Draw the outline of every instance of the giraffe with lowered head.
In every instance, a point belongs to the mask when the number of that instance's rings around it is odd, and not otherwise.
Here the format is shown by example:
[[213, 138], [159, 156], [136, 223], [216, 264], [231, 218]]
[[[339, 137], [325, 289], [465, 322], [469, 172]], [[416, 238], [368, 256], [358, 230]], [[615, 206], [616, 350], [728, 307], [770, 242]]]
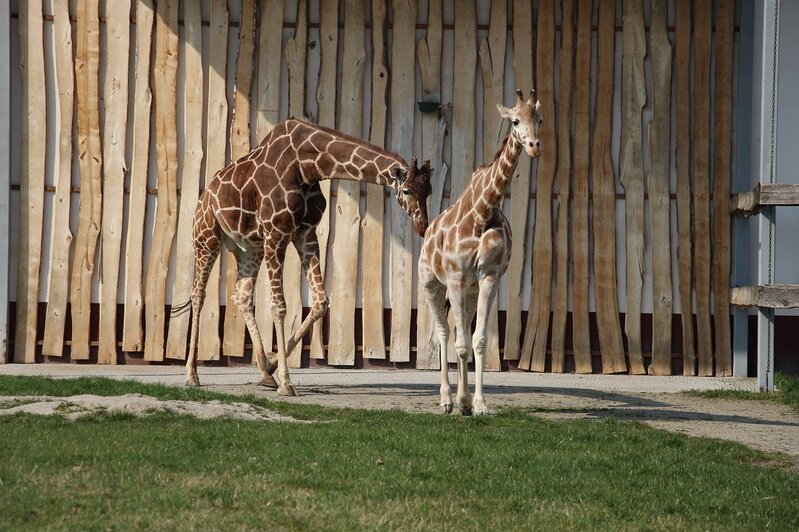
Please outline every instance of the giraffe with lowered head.
[[[419, 277], [433, 315], [440, 347], [441, 374], [440, 407], [445, 414], [453, 410], [448, 371], [447, 346], [449, 334], [446, 304], [448, 299], [455, 319], [457, 363], [458, 367], [456, 400], [462, 415], [489, 414], [482, 391], [484, 358], [486, 347], [488, 313], [496, 296], [500, 278], [507, 269], [511, 251], [511, 233], [509, 224], [501, 210], [504, 194], [522, 150], [534, 159], [540, 154], [538, 101], [533, 90], [526, 101], [521, 91], [516, 91], [516, 105], [512, 108], [497, 105], [501, 117], [510, 120], [511, 128], [491, 164], [479, 166], [474, 172], [469, 185], [453, 204], [434, 219], [427, 231], [422, 245], [418, 267]], [[475, 392], [473, 402], [468, 387], [468, 358], [473, 349], [475, 360]], [[470, 340], [467, 336], [476, 311], [477, 316], [475, 332]]]
[[[209, 275], [223, 243], [234, 253], [238, 269], [233, 300], [243, 315], [253, 343], [254, 355], [262, 375], [261, 385], [276, 387], [280, 395], [296, 395], [297, 391], [291, 383], [285, 357], [309, 330], [313, 323], [327, 312], [328, 302], [319, 260], [319, 246], [315, 230], [327, 205], [319, 185], [321, 179], [346, 179], [381, 185], [394, 189], [398, 203], [412, 218], [416, 233], [423, 236], [428, 224], [426, 200], [431, 192], [429, 160], [418, 168], [415, 158], [410, 165], [397, 154], [334, 130], [296, 119], [288, 119], [276, 125], [257, 147], [217, 172], [201, 195], [194, 215], [193, 236], [196, 262], [191, 301], [192, 319], [186, 385], [200, 385], [196, 367], [200, 312], [204, 301]], [[290, 242], [296, 247], [307, 275], [312, 297], [312, 307], [300, 326], [287, 341], [283, 325], [286, 312], [282, 271], [286, 250]], [[255, 279], [262, 260], [266, 263], [272, 295], [271, 310], [276, 329], [277, 351], [266, 356], [255, 319], [253, 296]], [[279, 387], [271, 375], [278, 371]]]

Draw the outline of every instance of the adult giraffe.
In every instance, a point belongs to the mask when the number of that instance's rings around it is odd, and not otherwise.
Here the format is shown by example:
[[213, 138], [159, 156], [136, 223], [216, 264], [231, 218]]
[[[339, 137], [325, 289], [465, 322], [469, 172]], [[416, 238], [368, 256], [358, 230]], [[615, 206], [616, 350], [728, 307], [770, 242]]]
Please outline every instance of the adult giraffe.
[[[308, 331], [314, 322], [326, 313], [328, 305], [319, 259], [319, 246], [315, 229], [327, 205], [319, 185], [321, 179], [343, 179], [361, 181], [393, 188], [400, 206], [411, 216], [417, 233], [423, 236], [428, 224], [426, 200], [431, 192], [429, 160], [418, 168], [414, 158], [410, 166], [398, 155], [341, 132], [296, 119], [289, 119], [277, 124], [256, 148], [217, 172], [200, 197], [194, 217], [193, 236], [196, 264], [191, 300], [192, 320], [186, 385], [200, 385], [196, 367], [199, 320], [209, 274], [223, 243], [235, 254], [238, 270], [233, 300], [243, 315], [254, 346], [254, 354], [265, 386], [276, 387], [280, 395], [297, 395], [289, 376], [285, 357]], [[301, 258], [312, 294], [312, 306], [309, 314], [287, 342], [284, 329], [286, 312], [282, 270], [288, 243], [293, 243]], [[253, 289], [259, 266], [265, 258], [272, 293], [271, 310], [277, 333], [277, 355], [266, 356], [254, 315]], [[272, 376], [276, 368], [278, 372], [279, 388]]]
[[[435, 321], [440, 347], [441, 372], [440, 405], [444, 413], [450, 413], [453, 409], [447, 363], [447, 344], [449, 333], [446, 304], [448, 298], [455, 318], [456, 335], [455, 348], [458, 357], [457, 402], [463, 415], [489, 413], [482, 393], [482, 381], [488, 314], [497, 292], [500, 279], [507, 269], [511, 251], [511, 231], [507, 220], [501, 211], [503, 197], [522, 149], [533, 159], [540, 154], [538, 102], [533, 90], [526, 102], [521, 91], [517, 91], [514, 109], [497, 105], [500, 115], [511, 122], [511, 130], [491, 164], [479, 166], [474, 172], [469, 185], [454, 203], [433, 220], [425, 236], [419, 260], [419, 281], [423, 287]], [[468, 357], [473, 348], [475, 355], [475, 392], [473, 404], [468, 388]], [[466, 334], [477, 311], [476, 329], [470, 343]]]

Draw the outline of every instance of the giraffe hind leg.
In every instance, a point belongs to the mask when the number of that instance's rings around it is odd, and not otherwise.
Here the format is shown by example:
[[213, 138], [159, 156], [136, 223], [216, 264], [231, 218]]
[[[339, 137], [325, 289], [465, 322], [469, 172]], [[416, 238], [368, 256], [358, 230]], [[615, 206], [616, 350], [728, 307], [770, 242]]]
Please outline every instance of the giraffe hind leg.
[[206, 289], [211, 270], [220, 252], [221, 240], [214, 230], [213, 236], [204, 239], [201, 234], [195, 236], [195, 268], [191, 299], [191, 308], [192, 312], [189, 351], [186, 364], [186, 386], [199, 386], [199, 379], [196, 366], [198, 345], [200, 315], [206, 295]]

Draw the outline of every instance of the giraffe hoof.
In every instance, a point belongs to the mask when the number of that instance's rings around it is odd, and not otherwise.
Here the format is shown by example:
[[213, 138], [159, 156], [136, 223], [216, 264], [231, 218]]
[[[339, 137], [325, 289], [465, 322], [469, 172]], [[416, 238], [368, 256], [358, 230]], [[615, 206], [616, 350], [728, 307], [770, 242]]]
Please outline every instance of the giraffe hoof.
[[473, 414], [476, 416], [489, 416], [493, 415], [493, 411], [492, 413], [484, 404], [481, 406], [477, 406], [473, 408]]
[[261, 379], [257, 384], [264, 387], [271, 389], [277, 389], [278, 385], [274, 378], [273, 378], [271, 374], [268, 374]]
[[446, 415], [452, 413], [453, 409], [453, 405], [451, 404], [440, 404], [441, 412]]
[[274, 374], [278, 367], [277, 363], [272, 361], [277, 358], [277, 354], [273, 352], [269, 352], [266, 357], [266, 365], [265, 369], [268, 375], [270, 376]]
[[461, 406], [463, 405], [459, 406], [460, 414], [463, 416], [471, 416], [473, 412], [471, 406]]
[[190, 387], [199, 387], [200, 385], [199, 379], [197, 375], [192, 375], [194, 376], [188, 376], [185, 382], [185, 386]]
[[281, 396], [298, 396], [299, 394], [293, 384], [286, 385], [281, 385], [277, 390], [277, 394]]

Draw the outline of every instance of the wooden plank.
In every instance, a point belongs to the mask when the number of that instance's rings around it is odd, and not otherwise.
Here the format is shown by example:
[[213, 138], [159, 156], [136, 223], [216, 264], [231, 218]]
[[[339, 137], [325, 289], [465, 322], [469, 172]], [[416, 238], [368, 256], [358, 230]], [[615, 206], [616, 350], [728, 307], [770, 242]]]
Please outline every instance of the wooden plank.
[[130, 19], [130, 0], [121, 0], [114, 3], [113, 8], [106, 8], [106, 61], [104, 91], [104, 103], [105, 115], [103, 131], [103, 181], [102, 254], [99, 341], [98, 364], [115, 364], [117, 360], [116, 311], [123, 226], [124, 198], [124, 188], [127, 165], [125, 154], [128, 113], [128, 79]]
[[694, 181], [693, 209], [694, 217], [694, 279], [696, 294], [697, 320], [698, 372], [700, 376], [709, 376], [713, 374], [713, 364], [710, 295], [711, 282], [710, 167], [710, 111], [711, 105], [710, 88], [712, 23], [712, 2], [694, 2], [694, 23], [695, 29], [694, 48], [695, 52], [694, 69], [694, 118], [693, 143], [694, 155], [693, 159]]
[[730, 303], [740, 306], [755, 306], [776, 309], [780, 309], [799, 308], [799, 285], [775, 284], [765, 285], [734, 287], [731, 290]]
[[[495, 111], [496, 105], [503, 102], [503, 98], [507, 29], [507, 1], [491, 1], [489, 31], [487, 38], [481, 41], [479, 54], [483, 78], [483, 160], [487, 163], [491, 162], [490, 158], [496, 150], [499, 135], [500, 121]], [[484, 368], [489, 371], [501, 371], [498, 324], [498, 296], [490, 307], [487, 328], [487, 341]], [[525, 86], [525, 91], [530, 89]]]
[[537, 93], [541, 106], [542, 123], [539, 134], [543, 149], [537, 164], [534, 242], [532, 252], [535, 257], [533, 264], [531, 302], [519, 364], [520, 369], [544, 371], [549, 328], [552, 281], [552, 205], [551, 198], [558, 154], [555, 131], [555, 116], [554, 80], [555, 8], [554, 0], [541, 0], [538, 5], [537, 24], [536, 65]]
[[[421, 77], [422, 101], [441, 102], [441, 74], [442, 28], [443, 13], [441, 0], [430, 0], [428, 7], [428, 27], [426, 36], [420, 40], [417, 51]], [[437, 339], [434, 331], [432, 316], [422, 287], [418, 285], [417, 302], [417, 354], [416, 365], [417, 369], [439, 369], [440, 362]], [[421, 118], [422, 160], [441, 161], [441, 153], [435, 150], [444, 146], [436, 143], [437, 132], [445, 126], [444, 120], [440, 113], [424, 113]], [[431, 222], [440, 211], [441, 203], [435, 204], [431, 196], [428, 200], [428, 216]], [[440, 163], [432, 166], [436, 172], [441, 167]], [[434, 179], [433, 186], [439, 185]]]
[[78, 3], [77, 12], [77, 41], [75, 64], [78, 111], [77, 124], [81, 183], [79, 220], [71, 279], [71, 317], [72, 333], [71, 356], [73, 360], [89, 359], [90, 353], [90, 304], [95, 252], [100, 229], [102, 204], [101, 188], [102, 178], [102, 160], [99, 118], [99, 21], [97, 0], [86, 0]]
[[[249, 125], [250, 111], [250, 95], [252, 87], [255, 31], [255, 7], [254, 0], [242, 0], [239, 30], [239, 44], [235, 87], [233, 119], [231, 131], [231, 158], [235, 160], [247, 154], [251, 150]], [[222, 349], [224, 356], [244, 356], [245, 320], [234, 301], [234, 297], [238, 270], [235, 257], [229, 250], [227, 254], [226, 291], [226, 308]]]
[[145, 299], [146, 321], [144, 359], [148, 361], [160, 361], [164, 359], [165, 327], [166, 316], [165, 307], [166, 285], [173, 239], [177, 223], [177, 148], [176, 95], [178, 52], [178, 0], [161, 0], [157, 5], [156, 42], [155, 62], [153, 71], [156, 120], [156, 147], [158, 178], [157, 208], [146, 284]]
[[656, 375], [671, 375], [672, 295], [670, 208], [669, 184], [670, 180], [671, 72], [672, 49], [668, 34], [668, 0], [653, 0], [650, 28], [650, 52], [652, 66], [653, 88], [652, 121], [650, 126], [649, 139], [651, 164], [647, 182], [649, 196], [653, 287], [653, 299], [652, 358], [648, 373]]
[[627, 304], [625, 318], [625, 331], [628, 342], [628, 352], [631, 374], [641, 374], [645, 372], [641, 344], [641, 307], [644, 259], [644, 193], [641, 114], [646, 101], [646, 89], [644, 69], [644, 58], [646, 54], [646, 45], [642, 5], [641, 0], [623, 0], [623, 41], [620, 166], [620, 181], [625, 190], [626, 248], [626, 292]]
[[477, 58], [476, 47], [476, 15], [474, 1], [455, 2], [454, 53], [452, 120], [452, 145], [450, 195], [452, 203], [462, 193], [470, 179], [475, 163], [475, 81], [476, 77], [475, 66]]
[[[305, 82], [307, 27], [307, 6], [305, 2], [299, 2], [297, 21], [294, 34], [287, 42], [285, 51], [288, 64], [289, 86], [289, 115], [301, 119], [305, 117]], [[287, 310], [285, 321], [285, 337], [290, 339], [294, 330], [300, 327], [302, 320], [301, 277], [302, 270], [300, 258], [294, 246], [290, 245], [287, 250], [284, 263], [283, 278], [283, 284]], [[301, 362], [302, 342], [298, 342], [293, 351], [287, 354], [287, 362], [289, 367], [299, 367]]]
[[[184, 23], [184, 36], [185, 42], [183, 60], [185, 76], [185, 88], [183, 96], [184, 118], [183, 123], [184, 147], [182, 163], [179, 169], [181, 188], [177, 231], [175, 241], [175, 274], [172, 301], [174, 305], [190, 301], [195, 263], [192, 235], [193, 217], [199, 195], [203, 156], [202, 133], [203, 107], [202, 32], [201, 17], [201, 5], [189, 1], [185, 4]], [[187, 337], [191, 316], [189, 311], [170, 318], [165, 356], [169, 358], [185, 360], [187, 348]]]
[[576, 57], [575, 62], [574, 108], [575, 112], [574, 149], [574, 174], [572, 216], [573, 306], [572, 310], [573, 324], [573, 346], [576, 371], [580, 373], [592, 373], [589, 315], [589, 202], [590, 121], [591, 103], [590, 84], [584, 81], [591, 78], [592, 45], [591, 30], [592, 2], [580, 2], [578, 12]]
[[730, 295], [731, 241], [731, 225], [730, 214], [727, 209], [727, 202], [730, 192], [732, 174], [731, 169], [733, 65], [734, 16], [735, 2], [731, 0], [720, 0], [716, 5], [715, 116], [713, 198], [714, 215], [713, 228], [713, 289], [714, 293], [715, 371], [716, 376], [731, 376], [733, 372], [729, 299]]
[[136, 7], [135, 71], [133, 84], [134, 102], [131, 119], [133, 123], [131, 149], [131, 160], [127, 228], [125, 250], [125, 302], [124, 306], [122, 350], [128, 352], [137, 352], [143, 349], [142, 311], [143, 307], [142, 279], [143, 261], [143, 245], [149, 161], [150, 126], [152, 95], [149, 84], [151, 47], [154, 16], [153, 0], [137, 0]]
[[[518, 360], [520, 355], [521, 327], [524, 264], [528, 251], [525, 247], [527, 239], [527, 221], [529, 202], [531, 162], [530, 157], [520, 157], [511, 181], [510, 216], [510, 224], [513, 237], [513, 248], [506, 276], [508, 291], [506, 318], [506, 327], [504, 343], [504, 360]], [[531, 3], [525, 0], [513, 0], [513, 67], [516, 84], [520, 86], [533, 83], [533, 15]]]
[[42, 7], [41, 2], [28, 2], [20, 6], [19, 15], [20, 64], [22, 71], [22, 149], [20, 165], [20, 226], [17, 283], [17, 308], [14, 362], [35, 363], [39, 276], [41, 261], [41, 245], [43, 225], [46, 137], [47, 118], [46, 109], [45, 76]]
[[571, 143], [571, 125], [575, 46], [574, 45], [574, 32], [575, 4], [574, 0], [564, 0], [562, 4], [562, 32], [560, 58], [560, 79], [557, 121], [558, 125], [558, 162], [557, 166], [558, 194], [557, 227], [555, 246], [556, 277], [553, 298], [553, 315], [551, 349], [552, 353], [552, 372], [563, 372], [565, 355], [565, 330], [569, 299], [568, 295], [569, 277], [569, 216], [570, 184], [572, 168]]
[[[692, 301], [692, 228], [690, 154], [691, 146], [690, 121], [682, 121], [682, 130], [684, 134], [675, 135], [675, 151], [677, 203], [678, 271], [681, 314], [683, 375], [694, 375], [696, 360], [694, 345], [694, 335]], [[691, 0], [676, 0], [675, 11], [675, 106], [676, 116], [683, 117], [690, 116], [691, 96], [690, 80], [691, 56], [691, 23], [692, 13]]]
[[69, 19], [68, 0], [54, 0], [53, 5], [53, 52], [55, 62], [57, 93], [55, 116], [57, 163], [54, 168], [55, 193], [51, 223], [52, 237], [50, 252], [49, 288], [42, 351], [44, 356], [63, 356], [63, 351], [69, 276], [69, 253], [73, 236], [69, 224], [70, 219], [74, 106], [75, 90], [73, 56], [72, 28]]
[[[282, 0], [266, 0], [259, 3], [260, 25], [258, 59], [258, 104], [257, 139], [263, 139], [279, 121], [280, 113], [280, 96], [282, 45], [282, 29], [284, 9]], [[272, 351], [274, 328], [271, 312], [271, 292], [265, 263], [262, 261], [256, 284], [256, 320], [266, 353]]]
[[602, 362], [603, 373], [618, 373], [627, 371], [619, 317], [616, 269], [616, 218], [615, 177], [612, 156], [612, 127], [615, 50], [615, 0], [600, 0], [598, 11], [598, 48], [596, 94], [596, 111], [594, 123], [592, 162], [594, 253], [595, 300], [598, 332]]
[[[360, 183], [356, 181], [340, 181], [336, 200], [336, 235], [332, 246], [333, 258], [330, 310], [330, 334], [328, 363], [332, 365], [355, 365], [355, 289], [358, 278], [358, 254], [352, 251], [358, 249], [360, 220], [359, 208], [360, 198]], [[340, 129], [345, 133], [358, 137], [362, 136], [363, 84], [366, 55], [364, 48], [364, 6], [362, 0], [344, 0], [344, 36], [340, 112]]]
[[[220, 132], [219, 136], [208, 133], [205, 143], [205, 172], [204, 183], [209, 183], [217, 171], [224, 167], [227, 141], [227, 126], [228, 104], [226, 96], [226, 71], [228, 40], [228, 12], [225, 2], [211, 2], [209, 47], [210, 51], [208, 74], [206, 132]], [[198, 360], [218, 360], [220, 355], [219, 320], [219, 282], [221, 255], [212, 268], [206, 289], [206, 296], [200, 316], [198, 348]]]
[[749, 215], [758, 212], [761, 206], [795, 206], [799, 205], [799, 184], [770, 183], [758, 183], [752, 190], [736, 194], [732, 197], [731, 204], [731, 210], [739, 214]]
[[[321, 61], [316, 95], [318, 110], [318, 121], [320, 125], [336, 128], [338, 41], [339, 37], [338, 16], [338, 2], [322, 2], [320, 6], [320, 49]], [[320, 268], [323, 274], [326, 270], [331, 216], [334, 211], [331, 193], [332, 180], [325, 179], [319, 182], [320, 189], [327, 201], [328, 207], [317, 227], [317, 235], [320, 251]], [[310, 353], [311, 358], [320, 359], [325, 359], [325, 344], [323, 336], [324, 322], [331, 320], [329, 314], [313, 323]]]
[[[393, 36], [401, 35], [408, 38], [392, 39], [391, 90], [390, 103], [391, 115], [392, 149], [409, 161], [413, 151], [414, 112], [415, 37], [416, 17], [416, 4], [401, 0], [392, 0], [393, 18]], [[396, 201], [392, 201], [391, 216], [391, 231], [392, 237], [391, 248], [391, 338], [390, 359], [395, 362], [404, 362], [410, 360], [410, 322], [412, 306], [412, 295], [409, 289], [412, 285], [413, 257], [411, 220]]]
[[[11, 128], [10, 124], [11, 76], [1, 76], [0, 81], [0, 106], [3, 110], [0, 114], [0, 169], [0, 190], [10, 190]], [[0, 283], [0, 364], [9, 363], [9, 333], [8, 329], [9, 307], [9, 290], [8, 283]], [[10, 235], [10, 194], [0, 194], [0, 234]], [[2, 239], [0, 243], [0, 278], [8, 280], [10, 271], [9, 266], [9, 239]], [[4, 39], [0, 44], [0, 72], [11, 72], [11, 39]], [[10, 35], [10, 17], [0, 17], [0, 35]]]

